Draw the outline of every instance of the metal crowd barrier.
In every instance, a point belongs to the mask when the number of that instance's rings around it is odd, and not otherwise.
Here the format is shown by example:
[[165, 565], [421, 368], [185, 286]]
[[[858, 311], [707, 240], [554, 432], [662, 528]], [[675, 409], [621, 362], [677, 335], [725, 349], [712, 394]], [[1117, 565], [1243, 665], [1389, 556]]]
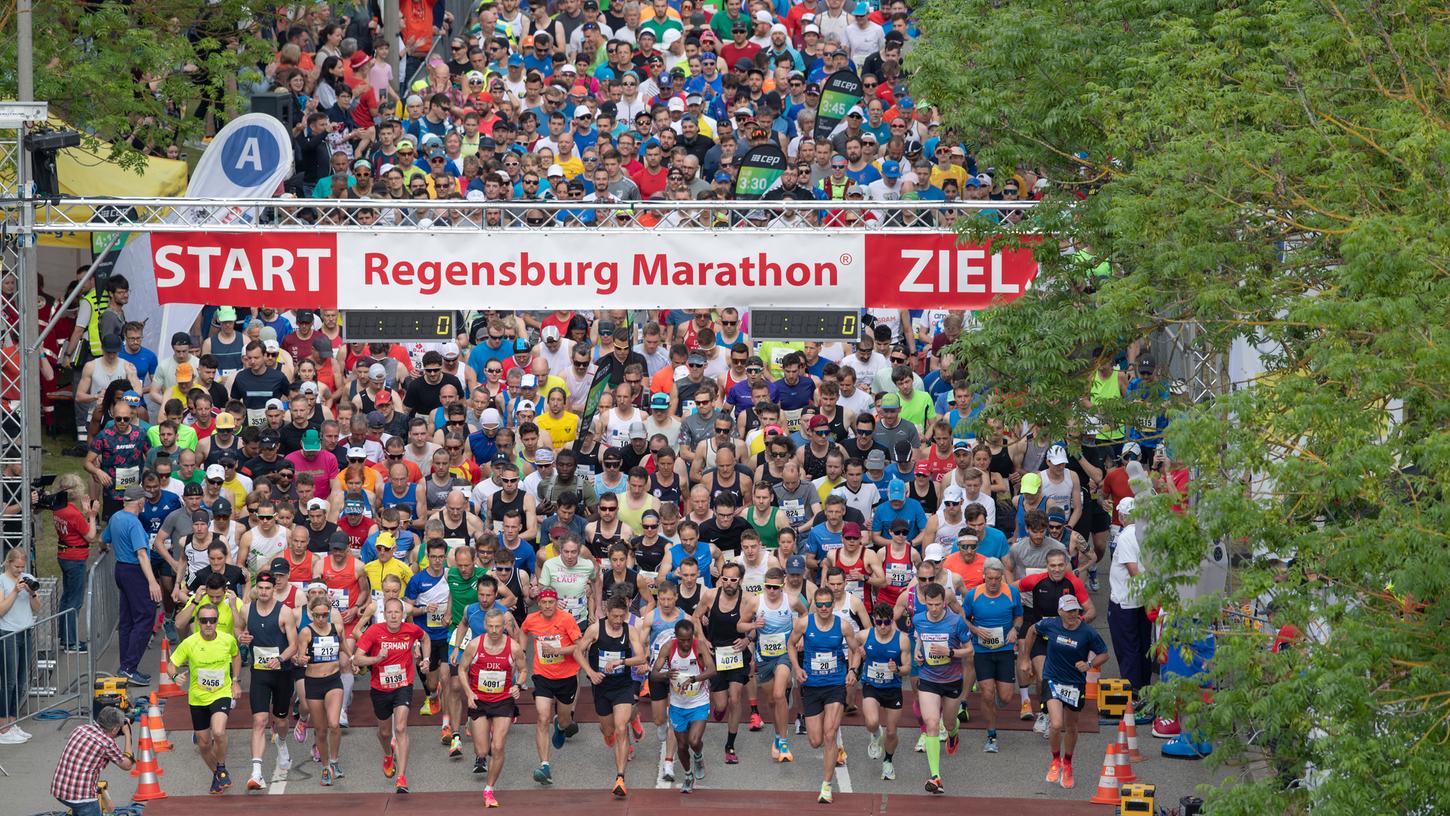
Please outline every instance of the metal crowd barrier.
[[21, 723], [38, 718], [62, 718], [89, 711], [89, 698], [91, 662], [88, 654], [63, 651], [60, 632], [64, 621], [76, 622], [76, 610], [65, 610], [40, 617], [30, 629], [0, 633], [0, 716], [15, 717]]

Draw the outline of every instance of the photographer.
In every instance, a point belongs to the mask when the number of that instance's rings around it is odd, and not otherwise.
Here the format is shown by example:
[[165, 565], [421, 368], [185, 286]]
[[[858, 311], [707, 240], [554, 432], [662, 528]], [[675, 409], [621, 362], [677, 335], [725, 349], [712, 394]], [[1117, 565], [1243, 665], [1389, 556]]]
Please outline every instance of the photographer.
[[[71, 733], [61, 754], [50, 789], [51, 795], [64, 805], [70, 808], [73, 816], [98, 816], [101, 812], [97, 791], [98, 777], [107, 764], [113, 763], [123, 770], [128, 770], [134, 766], [133, 737], [129, 723], [118, 708], [107, 706], [100, 711], [93, 723], [80, 726]], [[118, 750], [114, 740], [124, 734], [124, 750]]]
[[53, 523], [57, 538], [57, 559], [62, 578], [62, 590], [59, 611], [75, 610], [75, 616], [61, 619], [61, 644], [67, 652], [85, 652], [88, 645], [79, 641], [79, 616], [84, 598], [86, 569], [92, 546], [98, 538], [98, 522], [99, 502], [88, 499], [84, 481], [77, 474], [64, 474], [56, 483], [56, 493], [51, 495], [47, 507], [53, 511]]
[[30, 663], [31, 629], [40, 610], [39, 584], [35, 577], [27, 573], [28, 555], [24, 548], [16, 547], [6, 554], [0, 576], [0, 744], [20, 744], [29, 740], [31, 735], [22, 730], [17, 723], [21, 704], [28, 687], [28, 671]]

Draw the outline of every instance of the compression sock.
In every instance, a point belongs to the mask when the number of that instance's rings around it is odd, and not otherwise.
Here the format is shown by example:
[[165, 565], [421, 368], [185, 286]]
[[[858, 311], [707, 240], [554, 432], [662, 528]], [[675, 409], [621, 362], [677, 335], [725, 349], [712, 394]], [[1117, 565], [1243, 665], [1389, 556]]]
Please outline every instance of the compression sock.
[[1026, 686], [1020, 686], [1019, 691], [1020, 699], [1025, 702], [1030, 701], [1030, 689]]
[[949, 718], [950, 722], [948, 729], [948, 736], [953, 737], [957, 735], [960, 724], [958, 718], [954, 717]]
[[727, 734], [727, 738], [725, 744], [725, 750], [730, 751], [734, 750], [737, 733], [731, 732]]
[[345, 711], [349, 708], [352, 701], [355, 676], [352, 672], [341, 672], [341, 678], [344, 692], [343, 709]]
[[936, 735], [926, 735], [926, 751], [930, 773], [931, 776], [939, 776], [940, 768], [941, 738]]

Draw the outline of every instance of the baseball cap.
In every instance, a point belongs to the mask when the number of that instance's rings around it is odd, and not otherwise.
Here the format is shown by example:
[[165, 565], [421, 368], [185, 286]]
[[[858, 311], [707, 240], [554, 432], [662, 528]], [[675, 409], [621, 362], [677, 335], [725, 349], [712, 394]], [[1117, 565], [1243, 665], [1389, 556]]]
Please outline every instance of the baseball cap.
[[541, 333], [541, 337], [544, 341], [560, 339], [560, 332], [557, 326], [553, 325], [550, 325], [543, 328]]
[[806, 562], [803, 556], [799, 554], [794, 554], [787, 559], [785, 566], [785, 572], [789, 575], [804, 575], [806, 571]]
[[564, 168], [557, 164], [551, 164], [547, 170], [546, 176], [550, 178], [557, 177], [561, 177], [565, 176]]
[[324, 511], [328, 509], [328, 501], [319, 497], [314, 497], [308, 501], [306, 506], [309, 511], [316, 509]]
[[303, 394], [309, 394], [316, 395], [318, 392], [318, 387], [316, 383], [311, 381], [303, 381], [299, 387], [299, 392]]
[[376, 427], [380, 428], [386, 426], [386, 418], [380, 410], [369, 411], [366, 417], [367, 422], [370, 427]]
[[196, 496], [202, 495], [202, 486], [198, 483], [189, 483], [183, 486], [183, 497]]
[[520, 388], [536, 388], [538, 384], [537, 375], [531, 374], [522, 374], [520, 381]]
[[879, 449], [873, 449], [867, 456], [865, 460], [865, 470], [882, 470], [886, 465], [886, 457], [884, 452]]
[[906, 483], [898, 479], [894, 479], [889, 483], [887, 492], [889, 501], [904, 501], [906, 497]]
[[207, 467], [205, 474], [207, 479], [225, 479], [225, 468], [220, 464], [214, 464]]
[[1120, 457], [1125, 460], [1132, 459], [1141, 459], [1142, 453], [1141, 447], [1138, 443], [1130, 441], [1124, 444]]
[[842, 533], [842, 537], [856, 539], [861, 537], [861, 530], [859, 525], [854, 522], [846, 522], [843, 526]]
[[301, 442], [301, 446], [302, 450], [310, 452], [319, 451], [321, 447], [320, 436], [316, 429], [308, 429], [303, 435]]
[[190, 335], [185, 332], [175, 332], [171, 339], [171, 345], [176, 346], [180, 345], [183, 346], [190, 347], [191, 343]]
[[219, 430], [228, 430], [235, 429], [236, 425], [236, 418], [232, 413], [225, 411], [216, 416], [215, 421], [216, 428]]
[[899, 163], [893, 160], [887, 160], [882, 163], [881, 170], [883, 176], [887, 178], [899, 178], [901, 175], [901, 169]]
[[880, 408], [883, 410], [900, 410], [902, 406], [899, 395], [895, 393], [888, 393], [881, 399]]
[[650, 406], [651, 410], [668, 410], [670, 406], [670, 399], [667, 393], [661, 392], [653, 395], [650, 399]]
[[811, 430], [815, 430], [819, 428], [829, 426], [830, 422], [827, 418], [818, 414], [813, 416], [808, 422], [808, 428]]
[[285, 558], [277, 557], [272, 560], [269, 566], [271, 572], [276, 573], [290, 573], [290, 565]]
[[280, 439], [274, 435], [268, 434], [261, 437], [259, 441], [262, 448], [274, 448], [280, 446]]
[[1075, 595], [1069, 594], [1061, 597], [1058, 602], [1057, 607], [1059, 612], [1068, 611], [1082, 611], [1082, 606]]
[[329, 540], [329, 549], [347, 549], [349, 545], [348, 535], [339, 531], [333, 533]]
[[209, 524], [211, 519], [211, 513], [205, 509], [199, 508], [191, 514], [191, 519], [192, 523], [200, 523]]
[[1135, 506], [1135, 501], [1134, 497], [1130, 496], [1122, 499], [1118, 502], [1115, 509], [1117, 514], [1121, 517], [1131, 516]]
[[970, 451], [972, 447], [972, 440], [963, 438], [954, 439], [953, 446], [953, 452], [960, 450]]
[[675, 97], [671, 97], [667, 105], [668, 109], [672, 111], [683, 111], [686, 106], [685, 100], [680, 97], [676, 96]]
[[101, 338], [101, 344], [103, 352], [119, 352], [122, 346], [122, 338], [114, 334], [107, 334]]
[[934, 542], [925, 547], [922, 560], [927, 561], [940, 562], [945, 560], [946, 555], [945, 548], [939, 543]]
[[224, 498], [218, 498], [211, 506], [211, 511], [214, 516], [226, 516], [228, 517], [232, 515], [232, 506], [230, 501]]
[[343, 510], [345, 514], [362, 514], [365, 508], [364, 503], [359, 499], [353, 498], [345, 501]]
[[942, 495], [942, 502], [963, 502], [966, 497], [964, 489], [954, 484], [947, 487]]
[[381, 389], [374, 399], [375, 406], [376, 405], [390, 404], [393, 400], [393, 392], [389, 389]]
[[368, 367], [368, 375], [370, 379], [381, 380], [386, 379], [386, 368], [380, 363], [374, 363]]
[[498, 426], [502, 424], [502, 418], [500, 412], [495, 408], [490, 407], [484, 410], [480, 415], [479, 421], [481, 426]]
[[1027, 473], [1022, 476], [1020, 483], [1020, 492], [1025, 493], [1038, 494], [1041, 489], [1041, 478], [1039, 474], [1035, 473]]
[[363, 447], [353, 446], [347, 449], [346, 454], [346, 458], [351, 459], [366, 459], [366, 453]]
[[1054, 445], [1048, 449], [1046, 456], [1047, 463], [1051, 465], [1062, 465], [1068, 463], [1068, 456], [1065, 448], [1060, 445]]
[[145, 497], [144, 489], [139, 485], [133, 485], [125, 489], [123, 496], [126, 502], [141, 500]]
[[628, 429], [628, 438], [632, 440], [637, 439], [647, 439], [648, 435], [642, 422], [636, 421], [631, 423]]
[[537, 413], [535, 402], [531, 400], [524, 399], [518, 402], [515, 406], [515, 413], [526, 412]]
[[237, 318], [236, 308], [228, 306], [222, 306], [217, 309], [215, 316], [217, 322], [235, 321]]
[[267, 339], [263, 341], [264, 350], [270, 354], [275, 354], [281, 349], [276, 339]]

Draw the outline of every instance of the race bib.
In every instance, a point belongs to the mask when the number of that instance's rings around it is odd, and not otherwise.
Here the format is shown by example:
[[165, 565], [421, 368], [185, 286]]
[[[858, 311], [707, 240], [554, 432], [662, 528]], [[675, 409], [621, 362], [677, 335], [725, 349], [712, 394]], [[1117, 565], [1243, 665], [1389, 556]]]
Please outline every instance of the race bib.
[[539, 637], [537, 641], [538, 645], [536, 658], [538, 663], [546, 665], [554, 665], [561, 664], [565, 657], [561, 654], [555, 654], [547, 657], [544, 653], [545, 647], [556, 650], [562, 648], [560, 635], [545, 635]]
[[783, 502], [780, 509], [785, 513], [792, 524], [798, 524], [805, 520], [805, 509], [804, 505], [801, 501], [793, 499]]
[[1004, 639], [1005, 635], [1004, 628], [1000, 627], [989, 627], [982, 629], [985, 633], [986, 637], [979, 637], [979, 642], [984, 649], [992, 650], [1000, 648], [1004, 645]]
[[447, 546], [447, 551], [449, 554], [453, 553], [456, 549], [465, 545], [465, 538], [445, 538], [444, 540]]
[[313, 638], [312, 645], [312, 654], [311, 661], [317, 663], [326, 663], [335, 662], [339, 659], [340, 646], [339, 639], [335, 636], [318, 636]]
[[787, 632], [768, 634], [761, 634], [758, 641], [758, 650], [760, 658], [775, 658], [785, 655], [787, 644]]
[[748, 577], [742, 584], [742, 589], [747, 592], [757, 595], [763, 594], [764, 588], [764, 575], [752, 578]]
[[246, 409], [246, 422], [248, 426], [255, 427], [260, 427], [266, 424], [266, 407], [257, 409], [249, 408]]
[[124, 490], [130, 487], [140, 484], [140, 469], [137, 465], [130, 467], [120, 467], [116, 468], [114, 481], [114, 489], [119, 490]]
[[197, 687], [208, 693], [221, 691], [225, 686], [227, 669], [197, 669], [195, 675], [195, 682]]
[[332, 607], [340, 613], [344, 611], [349, 605], [348, 601], [349, 595], [347, 589], [337, 589], [329, 588], [327, 591]]
[[559, 597], [564, 609], [581, 625], [587, 622], [588, 614], [587, 598], [583, 596], [575, 597]]
[[727, 671], [744, 667], [743, 652], [732, 645], [726, 646], [716, 646], [714, 652], [717, 671]]
[[405, 666], [389, 664], [383, 666], [379, 678], [379, 685], [387, 690], [394, 690], [403, 687], [407, 681], [407, 671]]
[[425, 619], [426, 627], [435, 629], [447, 627], [450, 622], [450, 609], [445, 605], [440, 605], [440, 607], [434, 611], [426, 613]]
[[838, 658], [835, 652], [828, 651], [814, 652], [810, 657], [809, 664], [810, 672], [814, 674], [829, 674], [836, 671], [838, 664]]
[[507, 671], [479, 671], [477, 691], [487, 694], [501, 694], [505, 692], [507, 687]]
[[932, 666], [942, 666], [952, 662], [949, 649], [942, 655], [936, 655], [933, 650], [933, 646], [949, 647], [948, 634], [919, 634], [926, 665]]
[[[623, 674], [625, 670], [622, 662], [625, 658], [623, 652], [617, 651], [610, 651], [600, 650], [597, 654], [597, 667], [600, 672], [611, 674]], [[620, 666], [611, 669], [607, 668], [610, 664], [616, 662], [621, 662]]]
[[375, 608], [372, 618], [375, 623], [380, 623], [384, 621], [384, 598], [383, 593], [379, 590], [373, 590], [371, 593], [371, 598]]
[[695, 679], [698, 676], [694, 674], [678, 674], [671, 681], [671, 690], [678, 695], [689, 695], [693, 693], [698, 685]]
[[867, 664], [866, 671], [866, 679], [871, 683], [878, 685], [883, 685], [891, 682], [894, 673], [889, 668], [888, 663], [874, 661]]
[[253, 646], [253, 668], [263, 670], [277, 670], [281, 668], [280, 653], [279, 647], [269, 646]]
[[1052, 697], [1071, 707], [1075, 707], [1079, 705], [1083, 690], [1076, 685], [1059, 683], [1049, 681], [1049, 687]]
[[864, 602], [865, 598], [865, 582], [858, 580], [853, 580], [848, 582], [845, 588], [847, 593], [856, 598]]
[[794, 433], [800, 431], [803, 409], [783, 410], [782, 415], [785, 421], [785, 428], [788, 433]]
[[889, 585], [893, 587], [903, 587], [908, 586], [911, 582], [913, 577], [911, 568], [909, 564], [893, 563], [887, 569], [887, 574]]

